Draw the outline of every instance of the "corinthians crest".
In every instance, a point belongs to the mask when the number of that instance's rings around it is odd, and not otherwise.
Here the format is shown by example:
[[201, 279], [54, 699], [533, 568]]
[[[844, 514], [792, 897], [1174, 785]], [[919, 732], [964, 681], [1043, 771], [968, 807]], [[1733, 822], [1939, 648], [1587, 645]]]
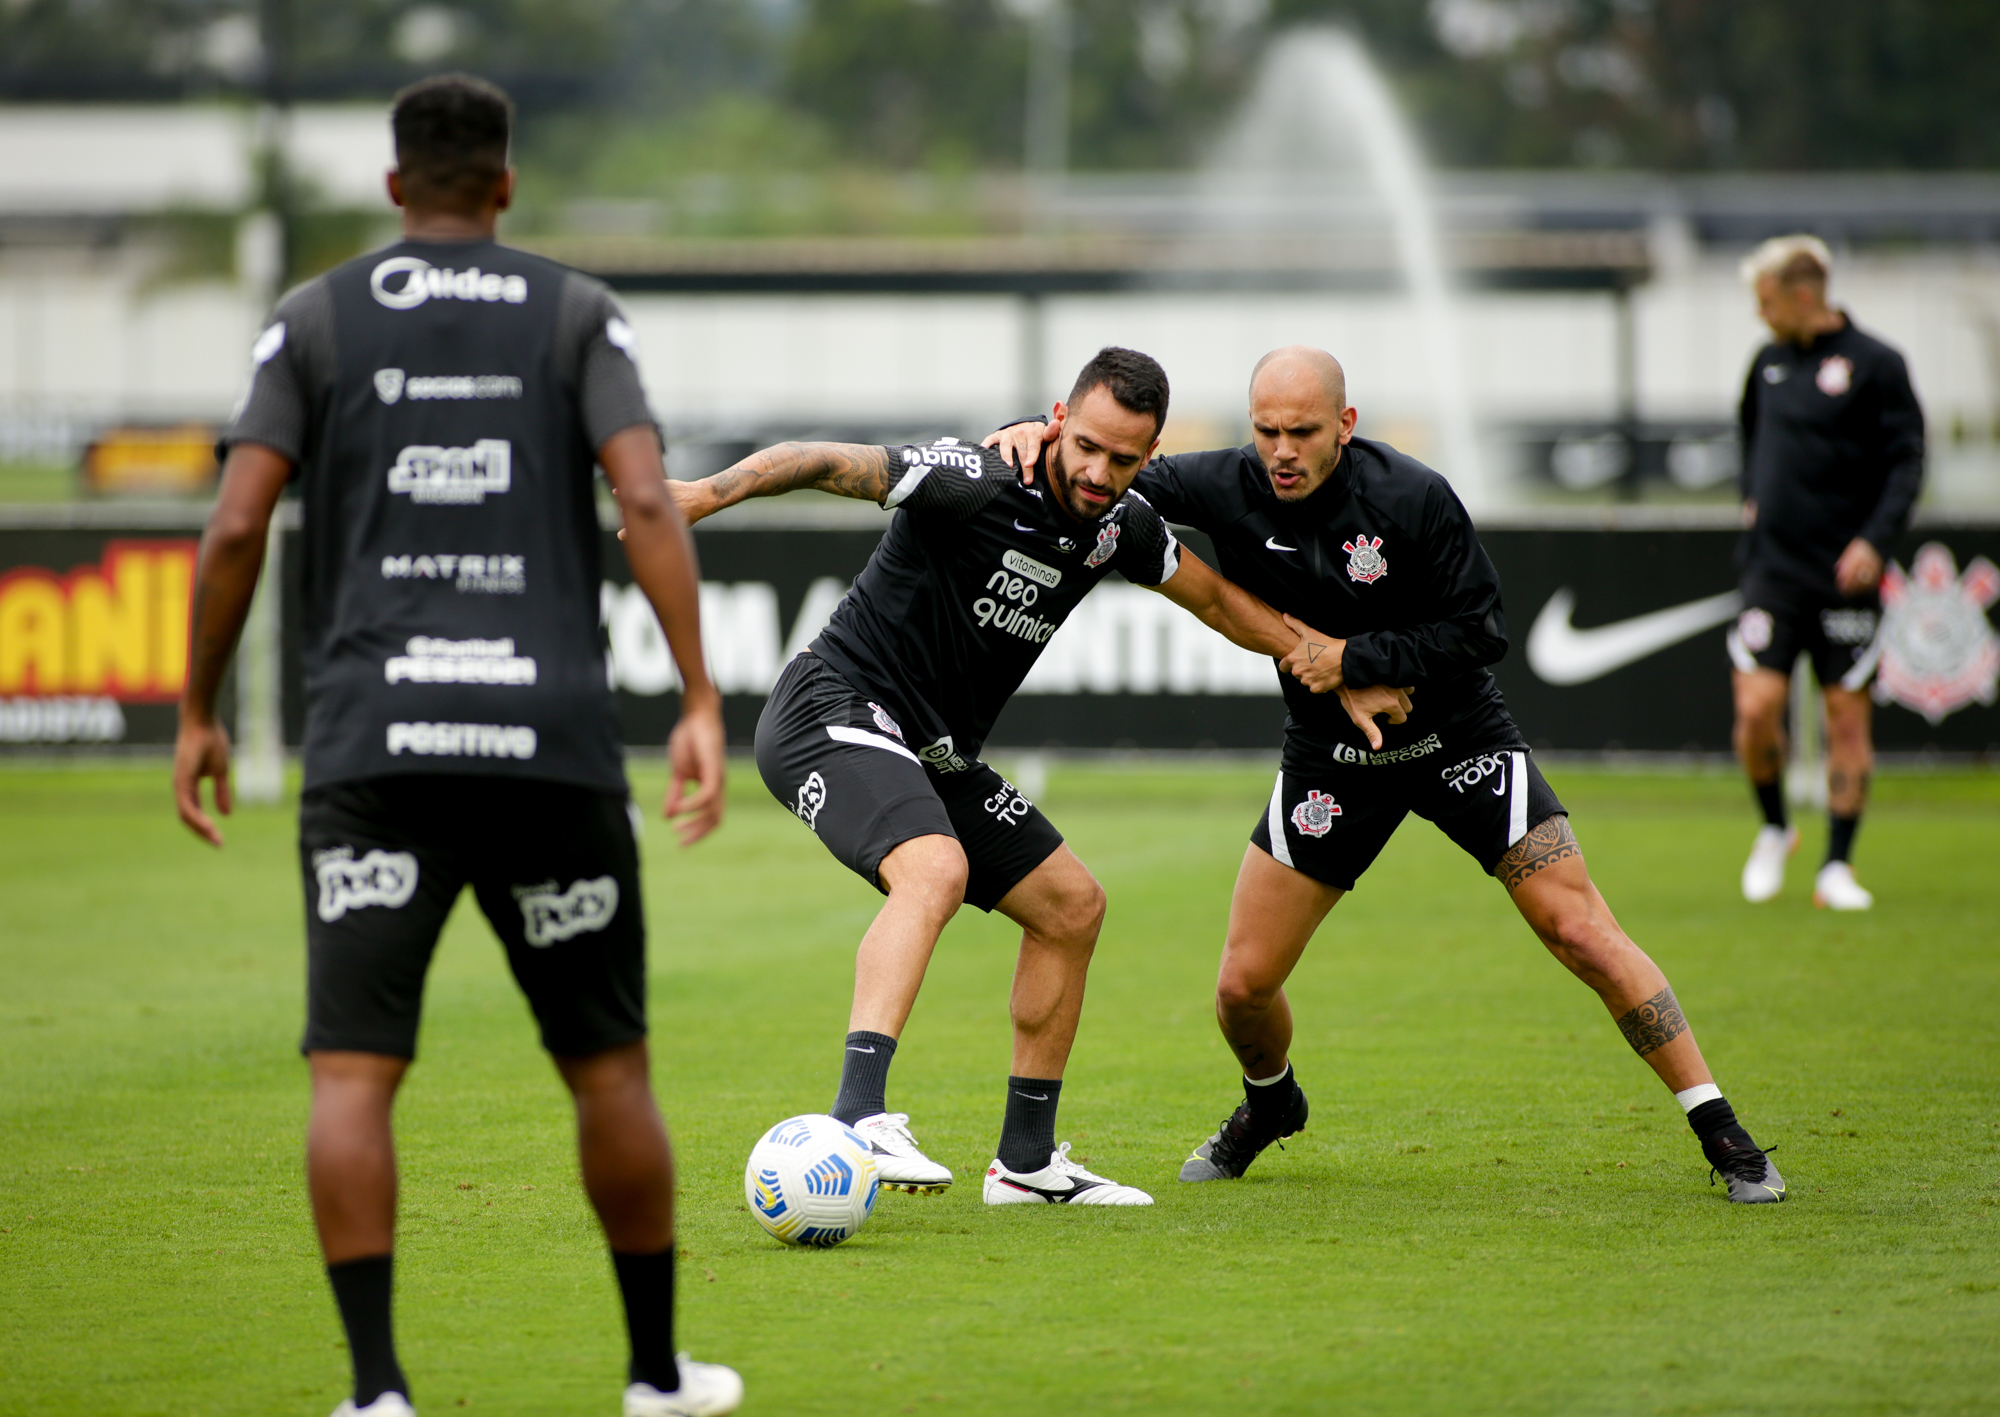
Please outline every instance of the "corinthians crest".
[[1121, 528], [1117, 522], [1104, 523], [1099, 528], [1095, 547], [1086, 559], [1086, 566], [1093, 569], [1107, 561], [1116, 550]]
[[1342, 549], [1349, 553], [1347, 571], [1352, 581], [1365, 584], [1372, 583], [1386, 574], [1386, 560], [1380, 553], [1382, 537], [1369, 538], [1361, 534], [1354, 541], [1342, 543]]
[[1342, 815], [1342, 809], [1332, 796], [1314, 789], [1292, 809], [1291, 819], [1294, 826], [1301, 834], [1317, 838], [1327, 834], [1334, 818]]
[[1961, 576], [1951, 550], [1933, 541], [1920, 548], [1907, 575], [1892, 561], [1882, 577], [1881, 594], [1884, 610], [1880, 634], [1880, 661], [1874, 692], [1877, 702], [1894, 702], [1922, 715], [1933, 724], [1975, 701], [1990, 705], [1996, 701], [1996, 680], [2000, 678], [2000, 640], [1985, 612], [2000, 596], [2000, 569], [1983, 557], [1975, 557]]

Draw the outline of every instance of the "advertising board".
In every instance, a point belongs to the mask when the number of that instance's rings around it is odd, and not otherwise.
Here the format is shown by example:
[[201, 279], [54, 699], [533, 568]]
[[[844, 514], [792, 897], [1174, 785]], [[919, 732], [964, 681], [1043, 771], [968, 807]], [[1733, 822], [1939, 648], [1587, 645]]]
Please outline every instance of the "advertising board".
[[[1736, 615], [1733, 532], [1714, 525], [1601, 527], [1507, 523], [1481, 534], [1504, 583], [1511, 650], [1493, 672], [1533, 747], [1576, 751], [1728, 752], [1731, 716], [1725, 634]], [[183, 525], [0, 526], [0, 745], [168, 743], [186, 668], [185, 631], [198, 525]], [[1055, 635], [991, 737], [996, 748], [1263, 750], [1275, 745], [1285, 716], [1270, 662], [1235, 648], [1160, 597], [1112, 578], [1097, 590]], [[1990, 611], [2000, 593], [2000, 523], [1920, 522], [1895, 548], [1879, 645], [1877, 744], [1887, 751], [2000, 752], [2000, 708], [1994, 705], [2000, 650]], [[763, 699], [779, 670], [821, 627], [880, 537], [873, 528], [740, 525], [699, 529], [705, 638], [732, 743], [748, 746]], [[661, 743], [676, 716], [677, 677], [663, 637], [610, 532], [605, 533], [601, 624], [628, 743]], [[300, 558], [294, 532], [284, 561], [284, 711], [287, 742], [297, 744], [303, 719], [298, 643]], [[1205, 538], [1191, 533], [1187, 544], [1212, 562]]]

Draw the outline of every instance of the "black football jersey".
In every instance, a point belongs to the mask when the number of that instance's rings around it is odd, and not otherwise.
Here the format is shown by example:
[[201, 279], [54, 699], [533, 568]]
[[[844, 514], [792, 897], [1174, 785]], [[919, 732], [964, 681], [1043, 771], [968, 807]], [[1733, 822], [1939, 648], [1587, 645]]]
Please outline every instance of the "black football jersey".
[[947, 437], [929, 445], [887, 448], [895, 482], [883, 501], [897, 515], [856, 582], [812, 647], [858, 689], [897, 714], [905, 742], [937, 772], [961, 771], [974, 761], [993, 723], [1057, 628], [1091, 589], [1115, 569], [1135, 585], [1156, 586], [1171, 578], [1179, 566], [1179, 544], [1147, 499], [1131, 492], [1091, 522], [1074, 521], [1039, 486], [1027, 487], [996, 451]]
[[623, 792], [623, 754], [599, 624], [600, 536], [593, 491], [594, 449], [619, 428], [650, 420], [630, 352], [634, 337], [601, 284], [547, 260], [491, 242], [403, 242], [341, 265], [289, 295], [256, 347], [257, 374], [226, 440], [263, 442], [295, 463], [303, 507], [305, 786], [419, 771], [534, 777]]
[[1741, 553], [1747, 581], [1761, 588], [1773, 581], [1838, 602], [1832, 567], [1853, 538], [1865, 538], [1886, 556], [1905, 527], [1921, 487], [1925, 454], [1924, 419], [1901, 354], [1848, 321], [1841, 329], [1818, 336], [1808, 346], [1770, 343], [1757, 353], [1747, 377], [1739, 412], [1743, 456], [1742, 493], [1758, 505], [1757, 521], [1744, 535]]
[[[1499, 579], [1463, 507], [1443, 476], [1383, 443], [1355, 438], [1325, 485], [1301, 502], [1284, 502], [1274, 493], [1254, 447], [1160, 457], [1143, 470], [1134, 485], [1168, 521], [1198, 529], [1212, 537], [1223, 576], [1323, 633], [1346, 640], [1342, 673], [1352, 685], [1413, 686], [1413, 713], [1403, 726], [1380, 721], [1386, 752], [1446, 729], [1486, 736], [1513, 732], [1488, 666], [1504, 656], [1507, 645]], [[1368, 744], [1333, 694], [1315, 695], [1281, 670], [1281, 683], [1293, 724], [1315, 738], [1366, 752]]]

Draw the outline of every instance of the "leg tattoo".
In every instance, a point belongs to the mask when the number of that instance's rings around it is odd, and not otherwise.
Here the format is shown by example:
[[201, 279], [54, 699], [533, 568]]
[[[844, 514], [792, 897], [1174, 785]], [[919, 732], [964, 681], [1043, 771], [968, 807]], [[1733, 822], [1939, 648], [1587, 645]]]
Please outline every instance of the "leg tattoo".
[[1238, 1057], [1246, 1073], [1265, 1062], [1268, 1056], [1266, 1050], [1255, 1042], [1237, 1042], [1232, 1040], [1230, 1045]]
[[1687, 1031], [1688, 1026], [1671, 987], [1667, 987], [1615, 1021], [1635, 1053], [1643, 1057]]
[[1524, 838], [1508, 850], [1495, 867], [1494, 874], [1511, 892], [1534, 875], [1559, 861], [1573, 857], [1581, 858], [1581, 850], [1566, 815], [1555, 815], [1532, 827]]

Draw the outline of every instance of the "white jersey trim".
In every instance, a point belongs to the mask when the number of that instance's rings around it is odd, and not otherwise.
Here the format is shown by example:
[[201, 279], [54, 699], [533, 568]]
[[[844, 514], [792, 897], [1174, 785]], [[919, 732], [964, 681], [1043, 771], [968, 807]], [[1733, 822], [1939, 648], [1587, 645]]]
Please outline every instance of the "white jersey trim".
[[1162, 564], [1162, 572], [1159, 583], [1163, 585], [1179, 571], [1180, 545], [1169, 527], [1165, 526], [1163, 521], [1162, 529], [1166, 538], [1166, 542]]
[[933, 469], [932, 465], [920, 463], [910, 468], [885, 498], [883, 504], [885, 510], [894, 510], [914, 492], [925, 478]]
[[1526, 836], [1528, 828], [1528, 786], [1525, 773], [1526, 753], [1516, 751], [1511, 754], [1511, 786], [1507, 845], [1511, 848]]
[[1285, 835], [1286, 822], [1283, 806], [1283, 788], [1284, 776], [1282, 768], [1277, 775], [1268, 809], [1268, 828], [1272, 843], [1271, 852], [1274, 859], [1284, 866], [1296, 869]]
[[834, 740], [883, 749], [899, 755], [922, 767], [921, 760], [908, 748], [883, 735], [855, 728], [828, 725], [825, 731]]

